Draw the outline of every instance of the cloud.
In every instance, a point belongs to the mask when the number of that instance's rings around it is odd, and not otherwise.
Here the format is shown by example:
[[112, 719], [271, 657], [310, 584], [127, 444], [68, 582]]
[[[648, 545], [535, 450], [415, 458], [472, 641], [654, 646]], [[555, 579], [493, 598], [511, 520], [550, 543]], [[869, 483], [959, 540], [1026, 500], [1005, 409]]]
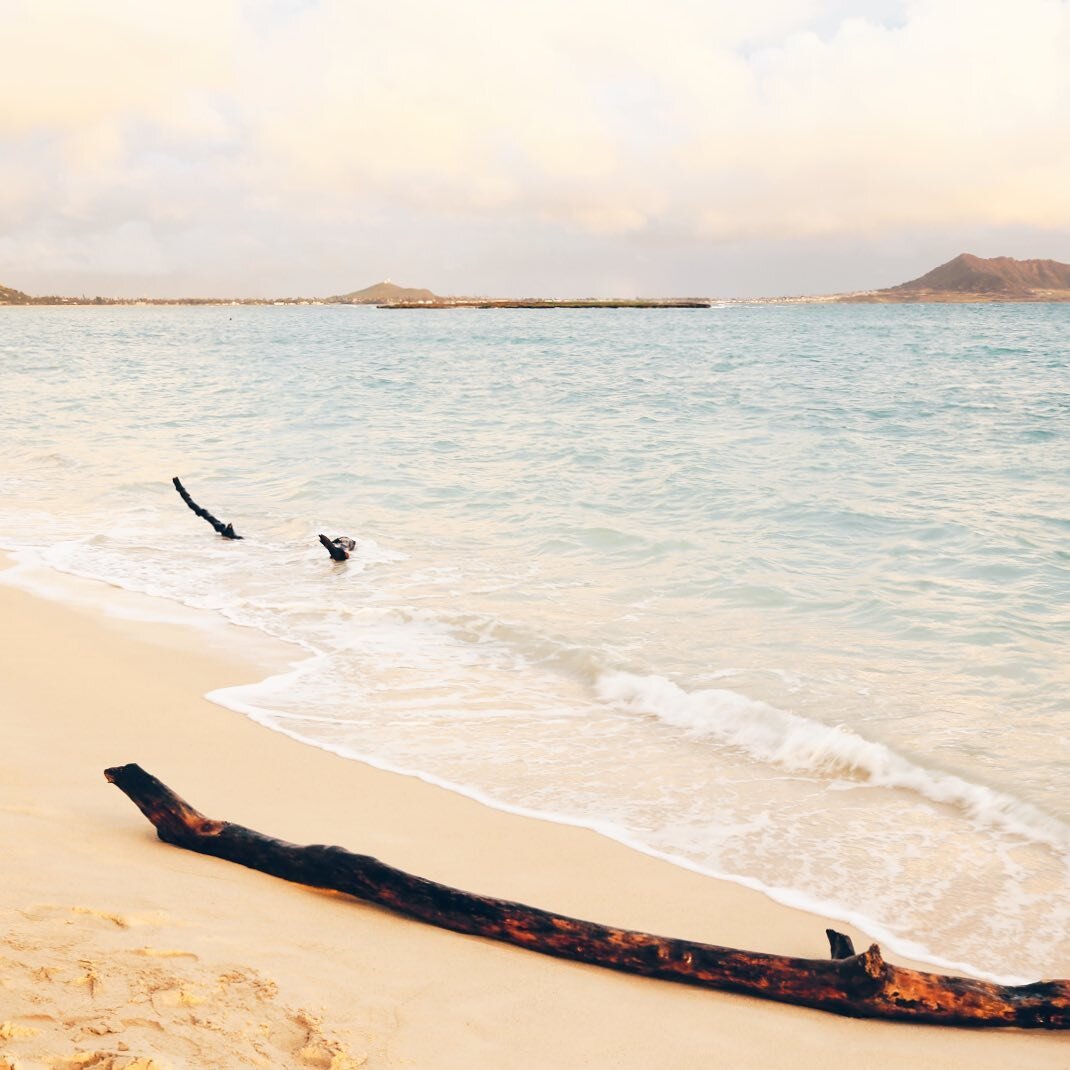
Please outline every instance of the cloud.
[[206, 90], [226, 90], [232, 83], [232, 60], [240, 46], [241, 28], [238, 6], [228, 0], [192, 0], [163, 9], [131, 0], [109, 0], [87, 5], [73, 0], [10, 0], [5, 17], [0, 76], [0, 127], [9, 133], [44, 128], [69, 132], [97, 124], [120, 124], [136, 117], [149, 117], [161, 125], [206, 132], [191, 101]]
[[393, 219], [520, 229], [549, 226], [567, 247], [569, 236], [618, 236], [640, 246], [893, 234], [905, 228], [1070, 228], [1070, 7], [1068, 0], [976, 0], [968, 6], [953, 0], [772, 0], [755, 6], [710, 0], [563, 2], [505, 6], [487, 1], [371, 3], [364, 0], [216, 0], [163, 7], [130, 1], [14, 0], [0, 44], [0, 170], [6, 195], [0, 209], [11, 257], [48, 233], [99, 246], [101, 262], [160, 263], [189, 251], [175, 236], [182, 227], [215, 228], [235, 250], [260, 245], [271, 229], [318, 234], [325, 224], [388, 233]]
[[1067, 226], [1070, 216], [1070, 4], [1056, 0], [958, 3], [932, 0], [912, 4], [895, 25], [848, 16], [824, 36], [806, 28], [818, 12], [812, 4], [762, 4], [759, 19], [741, 5], [670, 3], [661, 6], [547, 3], [505, 18], [499, 5], [472, 2], [451, 6], [447, 17], [419, 4], [395, 4], [371, 17], [357, 5], [319, 5], [267, 46], [271, 70], [286, 69], [294, 77], [268, 77], [261, 67], [255, 93], [263, 108], [245, 107], [255, 168], [295, 192], [313, 193], [321, 210], [366, 199], [459, 213], [532, 212], [582, 228], [695, 227], [706, 235], [839, 233], [942, 221]]

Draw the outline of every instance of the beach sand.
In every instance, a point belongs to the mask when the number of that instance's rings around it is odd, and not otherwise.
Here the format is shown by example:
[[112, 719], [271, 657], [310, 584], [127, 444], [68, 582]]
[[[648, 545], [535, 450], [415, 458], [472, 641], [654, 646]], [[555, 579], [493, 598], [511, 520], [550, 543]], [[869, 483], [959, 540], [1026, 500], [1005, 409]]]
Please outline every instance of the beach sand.
[[[203, 811], [299, 843], [336, 843], [448, 884], [607, 923], [765, 951], [824, 957], [826, 919], [778, 905], [756, 892], [684, 871], [588, 832], [494, 811], [450, 792], [298, 744], [204, 700], [205, 691], [258, 678], [258, 669], [173, 626], [116, 620], [0, 586], [3, 739], [0, 814], [4, 864], [0, 900], [0, 1068], [185, 1068], [273, 1067], [544, 1068], [826, 1067], [1052, 1068], [1070, 1066], [1070, 1035], [973, 1031], [853, 1020], [739, 996], [619, 975], [428, 927], [338, 895], [322, 893], [165, 845], [131, 803], [102, 777], [104, 767], [136, 761]], [[865, 935], [837, 922], [864, 947]]]

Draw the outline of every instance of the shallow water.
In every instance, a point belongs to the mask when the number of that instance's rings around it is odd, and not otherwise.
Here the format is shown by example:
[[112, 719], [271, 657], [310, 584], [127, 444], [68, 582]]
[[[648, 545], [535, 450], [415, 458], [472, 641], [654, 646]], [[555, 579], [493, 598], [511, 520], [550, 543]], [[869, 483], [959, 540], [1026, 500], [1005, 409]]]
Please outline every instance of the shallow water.
[[[1033, 977], [1070, 958], [1070, 711], [1066, 654], [1070, 625], [1070, 389], [1067, 306], [726, 306], [705, 310], [385, 312], [351, 307], [0, 309], [1, 542], [27, 561], [200, 607], [294, 644], [294, 662], [260, 685], [217, 693], [218, 700], [309, 742], [433, 778], [499, 804], [591, 825], [650, 851], [861, 921], [899, 949], [1002, 976]], [[180, 474], [194, 498], [247, 537], [228, 544], [184, 508], [169, 482]], [[354, 560], [334, 566], [316, 541], [319, 531], [358, 538]]]

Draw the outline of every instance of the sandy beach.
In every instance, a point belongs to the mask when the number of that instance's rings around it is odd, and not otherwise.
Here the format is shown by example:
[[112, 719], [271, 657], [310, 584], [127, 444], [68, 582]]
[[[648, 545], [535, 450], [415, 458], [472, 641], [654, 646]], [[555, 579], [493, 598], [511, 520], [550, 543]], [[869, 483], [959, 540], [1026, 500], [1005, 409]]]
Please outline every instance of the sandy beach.
[[[258, 667], [213, 649], [207, 638], [174, 627], [111, 619], [1, 586], [4, 745], [0, 816], [6, 863], [0, 889], [0, 1068], [353, 1067], [816, 1067], [829, 1065], [1053, 1068], [1070, 1064], [1070, 1036], [973, 1031], [869, 1022], [613, 974], [430, 928], [337, 895], [325, 894], [161, 844], [144, 818], [102, 775], [104, 767], [136, 760], [203, 811], [297, 842], [336, 843], [439, 881], [617, 925], [785, 954], [824, 956], [826, 919], [780, 906], [752, 891], [677, 869], [588, 832], [497, 812], [440, 789], [303, 746], [204, 700], [210, 689], [257, 678]], [[866, 935], [837, 922], [862, 945]]]

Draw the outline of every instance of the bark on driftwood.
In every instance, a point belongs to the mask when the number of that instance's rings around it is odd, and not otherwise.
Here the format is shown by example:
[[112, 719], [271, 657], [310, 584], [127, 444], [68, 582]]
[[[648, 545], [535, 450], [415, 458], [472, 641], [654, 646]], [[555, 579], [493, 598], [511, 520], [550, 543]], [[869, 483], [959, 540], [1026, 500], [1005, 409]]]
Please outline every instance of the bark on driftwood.
[[472, 894], [404, 873], [369, 856], [353, 854], [339, 847], [293, 845], [237, 825], [205, 817], [140, 767], [134, 764], [107, 769], [104, 775], [137, 805], [165, 842], [231, 861], [292, 881], [343, 892], [443, 928], [507, 942], [530, 950], [627, 972], [812, 1007], [844, 1015], [955, 1025], [1070, 1029], [1070, 980], [1060, 980], [1013, 986], [915, 971], [885, 963], [876, 944], [856, 955], [848, 937], [828, 929], [832, 960], [800, 959], [690, 942], [578, 920], [514, 902]]
[[235, 540], [244, 538], [235, 533], [232, 523], [224, 524], [206, 510], [196, 504], [183, 486], [178, 477], [173, 477], [173, 483], [177, 491], [188, 506], [196, 515], [204, 519], [224, 538]]

